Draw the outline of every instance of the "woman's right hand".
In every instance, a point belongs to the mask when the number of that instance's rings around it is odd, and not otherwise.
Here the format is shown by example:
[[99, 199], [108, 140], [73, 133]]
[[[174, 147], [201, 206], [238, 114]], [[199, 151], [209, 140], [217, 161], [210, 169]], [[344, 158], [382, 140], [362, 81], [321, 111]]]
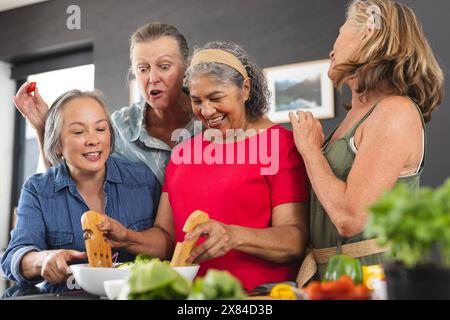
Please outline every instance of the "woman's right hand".
[[35, 89], [34, 93], [27, 93], [27, 89], [30, 84], [29, 82], [25, 82], [19, 89], [16, 94], [12, 99], [16, 107], [22, 115], [26, 118], [33, 128], [40, 132], [44, 132], [45, 126], [45, 119], [49, 108], [38, 92], [38, 88]]
[[67, 250], [63, 249], [61, 250], [53, 250], [45, 251], [46, 255], [43, 261], [41, 269], [41, 276], [48, 282], [52, 284], [58, 284], [64, 282], [68, 278], [69, 274], [68, 266], [67, 262], [75, 260], [81, 260], [86, 258], [86, 253], [74, 250]]
[[316, 150], [320, 152], [321, 147], [325, 140], [325, 136], [320, 121], [315, 118], [311, 112], [306, 112], [299, 110], [294, 115], [294, 112], [289, 112], [289, 118], [291, 122], [295, 144], [299, 152], [304, 158], [306, 153], [307, 154], [312, 150]]
[[118, 248], [128, 247], [128, 229], [119, 222], [114, 219], [109, 217], [105, 217], [104, 221], [98, 224], [97, 223], [97, 228], [104, 233], [105, 237], [110, 243], [113, 247]]

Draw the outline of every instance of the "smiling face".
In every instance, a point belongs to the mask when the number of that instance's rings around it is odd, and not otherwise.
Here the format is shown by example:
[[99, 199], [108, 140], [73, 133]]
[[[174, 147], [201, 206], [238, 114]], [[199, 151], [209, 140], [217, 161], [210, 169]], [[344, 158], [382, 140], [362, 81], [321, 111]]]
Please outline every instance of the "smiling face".
[[158, 110], [162, 110], [177, 104], [182, 93], [182, 86], [185, 69], [180, 51], [176, 40], [171, 37], [162, 37], [151, 41], [135, 43], [132, 53], [132, 65], [133, 71], [137, 79], [141, 93], [145, 100], [154, 108]]
[[223, 83], [216, 80], [207, 75], [197, 75], [192, 78], [190, 82], [190, 92], [191, 102], [194, 114], [203, 122], [206, 127], [213, 129], [220, 129], [225, 138], [227, 129], [245, 129], [247, 125], [245, 106], [245, 102], [249, 97], [249, 82], [245, 81], [242, 89], [230, 83]]
[[347, 20], [344, 25], [340, 28], [339, 35], [336, 40], [330, 55], [331, 62], [330, 67], [328, 73], [329, 78], [332, 80], [335, 78], [334, 67], [339, 64], [348, 62], [354, 55], [361, 46], [365, 36], [365, 30], [362, 28], [360, 28], [354, 23], [350, 20]]
[[62, 111], [62, 124], [60, 138], [60, 152], [66, 161], [72, 175], [97, 173], [105, 169], [105, 163], [109, 156], [110, 152], [110, 131], [107, 114], [101, 105], [95, 99], [87, 97], [75, 98], [67, 103]]

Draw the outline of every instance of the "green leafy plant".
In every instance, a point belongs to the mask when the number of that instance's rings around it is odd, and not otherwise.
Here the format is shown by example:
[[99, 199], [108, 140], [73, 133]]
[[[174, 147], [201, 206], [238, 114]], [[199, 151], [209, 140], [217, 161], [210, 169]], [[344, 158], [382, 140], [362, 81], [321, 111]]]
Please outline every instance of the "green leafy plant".
[[370, 220], [365, 232], [365, 236], [377, 238], [380, 246], [390, 246], [388, 255], [398, 260], [408, 267], [413, 267], [420, 264], [425, 264], [433, 262], [433, 251], [438, 251], [440, 256], [439, 264], [445, 267], [450, 267], [450, 178], [444, 184], [436, 190], [429, 188], [422, 188], [418, 190], [410, 190], [406, 185], [400, 184], [390, 191], [384, 193], [380, 199], [369, 208], [370, 214]]
[[441, 214], [438, 223], [442, 226], [440, 235], [441, 239], [437, 245], [439, 250], [440, 250], [444, 265], [450, 268], [450, 177], [440, 188], [436, 190], [435, 194], [436, 200], [441, 206]]

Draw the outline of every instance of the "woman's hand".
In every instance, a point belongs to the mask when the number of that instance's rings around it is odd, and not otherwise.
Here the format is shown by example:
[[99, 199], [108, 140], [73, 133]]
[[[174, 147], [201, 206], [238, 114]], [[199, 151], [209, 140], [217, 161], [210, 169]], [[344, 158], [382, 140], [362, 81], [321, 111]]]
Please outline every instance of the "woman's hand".
[[289, 112], [289, 117], [292, 125], [294, 136], [294, 140], [297, 148], [299, 152], [302, 156], [307, 153], [311, 150], [316, 149], [320, 150], [324, 142], [325, 138], [321, 124], [317, 119], [315, 119], [311, 112], [305, 112], [300, 110], [296, 112], [296, 116], [293, 112]]
[[113, 247], [118, 248], [128, 247], [128, 232], [130, 231], [119, 222], [109, 217], [105, 217], [105, 220], [97, 225], [98, 230], [102, 231], [104, 233], [105, 237], [110, 243]]
[[29, 82], [25, 82], [19, 89], [16, 94], [12, 99], [16, 107], [22, 115], [26, 118], [33, 128], [40, 132], [44, 132], [45, 126], [45, 121], [46, 115], [48, 111], [48, 106], [39, 94], [37, 86], [34, 93], [27, 93], [27, 89], [30, 84]]
[[185, 236], [185, 240], [189, 240], [199, 236], [205, 236], [207, 239], [198, 246], [193, 249], [186, 263], [197, 263], [222, 256], [235, 247], [236, 243], [236, 235], [233, 226], [224, 224], [215, 220], [209, 220], [209, 221], [199, 225]]
[[52, 284], [58, 284], [63, 282], [67, 279], [70, 274], [67, 262], [75, 260], [81, 260], [86, 258], [86, 253], [74, 250], [50, 250], [45, 252], [45, 256], [42, 265], [40, 275], [48, 282]]

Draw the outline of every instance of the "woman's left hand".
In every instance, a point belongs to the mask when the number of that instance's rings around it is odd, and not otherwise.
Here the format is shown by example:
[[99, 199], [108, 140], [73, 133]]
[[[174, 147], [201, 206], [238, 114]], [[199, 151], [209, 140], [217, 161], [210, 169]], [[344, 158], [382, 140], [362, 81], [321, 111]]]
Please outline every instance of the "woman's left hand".
[[189, 240], [199, 236], [205, 236], [207, 239], [192, 250], [190, 256], [187, 261], [187, 263], [198, 263], [225, 255], [229, 251], [234, 248], [236, 240], [233, 227], [214, 220], [210, 220], [198, 226], [185, 236], [185, 240]]
[[308, 153], [313, 149], [320, 150], [324, 142], [325, 138], [321, 124], [317, 119], [315, 119], [311, 112], [305, 112], [300, 110], [296, 112], [296, 116], [293, 112], [289, 112], [289, 117], [292, 125], [295, 143], [298, 150], [300, 154], [305, 155], [303, 154]]

